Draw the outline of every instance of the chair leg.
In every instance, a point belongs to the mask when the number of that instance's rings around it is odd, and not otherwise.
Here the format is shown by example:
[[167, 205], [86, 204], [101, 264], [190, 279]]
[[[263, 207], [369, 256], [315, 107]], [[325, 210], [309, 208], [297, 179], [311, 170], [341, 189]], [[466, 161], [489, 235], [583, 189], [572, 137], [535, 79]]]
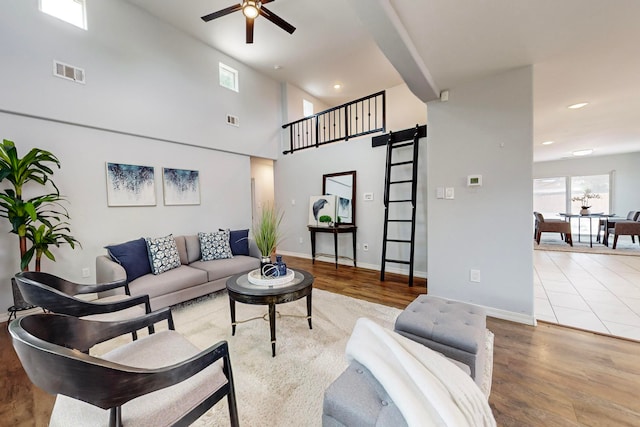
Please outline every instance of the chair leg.
[[540, 244], [541, 232], [542, 231], [538, 231], [536, 236], [536, 240], [537, 244]]
[[617, 233], [616, 235], [615, 233], [614, 238], [612, 249], [616, 249], [618, 237], [619, 237]]
[[569, 234], [566, 234], [567, 243], [569, 243], [571, 247], [573, 247], [572, 238], [572, 237], [571, 233], [567, 233]]
[[109, 427], [122, 427], [121, 408], [121, 406], [110, 408]]

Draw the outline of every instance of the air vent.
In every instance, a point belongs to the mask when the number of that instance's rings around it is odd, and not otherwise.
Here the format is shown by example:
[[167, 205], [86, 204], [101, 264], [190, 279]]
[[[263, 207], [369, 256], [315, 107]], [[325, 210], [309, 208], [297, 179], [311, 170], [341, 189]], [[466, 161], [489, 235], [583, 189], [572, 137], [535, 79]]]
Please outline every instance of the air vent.
[[236, 116], [231, 115], [227, 114], [226, 119], [226, 123], [233, 126], [238, 127], [239, 127], [239, 118]]
[[53, 69], [54, 75], [62, 78], [84, 84], [85, 82], [85, 73], [83, 69], [66, 64], [54, 60], [54, 67]]

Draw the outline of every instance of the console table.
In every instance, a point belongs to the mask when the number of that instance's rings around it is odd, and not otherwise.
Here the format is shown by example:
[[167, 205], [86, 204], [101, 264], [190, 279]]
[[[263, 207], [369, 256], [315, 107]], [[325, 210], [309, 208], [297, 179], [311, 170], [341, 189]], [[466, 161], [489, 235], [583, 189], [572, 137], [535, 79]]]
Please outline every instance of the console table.
[[[336, 270], [338, 267], [338, 258], [343, 258], [352, 259], [355, 267], [356, 267], [356, 235], [357, 227], [354, 225], [338, 225], [333, 227], [308, 226], [310, 233], [312, 256], [312, 263], [315, 263], [316, 251], [316, 233], [332, 233], [334, 237], [334, 251]], [[353, 258], [346, 257], [338, 255], [338, 234], [343, 233], [352, 233], [353, 249]]]

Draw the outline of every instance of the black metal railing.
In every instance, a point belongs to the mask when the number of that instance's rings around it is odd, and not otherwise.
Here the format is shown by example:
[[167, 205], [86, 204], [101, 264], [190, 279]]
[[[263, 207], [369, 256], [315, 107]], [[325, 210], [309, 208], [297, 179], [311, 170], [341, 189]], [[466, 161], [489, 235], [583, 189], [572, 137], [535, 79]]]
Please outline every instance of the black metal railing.
[[324, 111], [284, 125], [283, 129], [289, 128], [289, 150], [282, 151], [284, 155], [297, 151], [339, 141], [377, 132], [386, 132], [386, 102], [385, 91], [376, 93]]

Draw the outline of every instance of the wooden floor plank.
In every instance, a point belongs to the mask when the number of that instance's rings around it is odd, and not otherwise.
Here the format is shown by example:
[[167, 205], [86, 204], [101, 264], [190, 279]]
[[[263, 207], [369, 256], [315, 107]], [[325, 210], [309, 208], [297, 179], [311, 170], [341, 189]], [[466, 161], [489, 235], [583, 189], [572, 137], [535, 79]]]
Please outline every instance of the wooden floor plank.
[[[495, 334], [494, 351], [494, 373], [490, 403], [498, 425], [507, 427], [544, 426], [640, 426], [640, 343], [610, 337], [541, 322], [536, 328], [489, 317], [486, 325]], [[288, 267], [307, 270], [315, 276], [314, 287], [398, 308], [404, 308], [419, 295], [426, 292], [426, 280], [417, 278], [414, 287], [408, 287], [406, 276], [387, 274], [385, 282], [379, 282], [379, 272], [341, 265], [335, 270], [335, 264], [285, 256]], [[31, 385], [13, 351], [5, 325], [0, 332], [0, 377], [4, 383], [0, 390], [0, 419], [9, 426], [46, 426], [54, 398]]]

